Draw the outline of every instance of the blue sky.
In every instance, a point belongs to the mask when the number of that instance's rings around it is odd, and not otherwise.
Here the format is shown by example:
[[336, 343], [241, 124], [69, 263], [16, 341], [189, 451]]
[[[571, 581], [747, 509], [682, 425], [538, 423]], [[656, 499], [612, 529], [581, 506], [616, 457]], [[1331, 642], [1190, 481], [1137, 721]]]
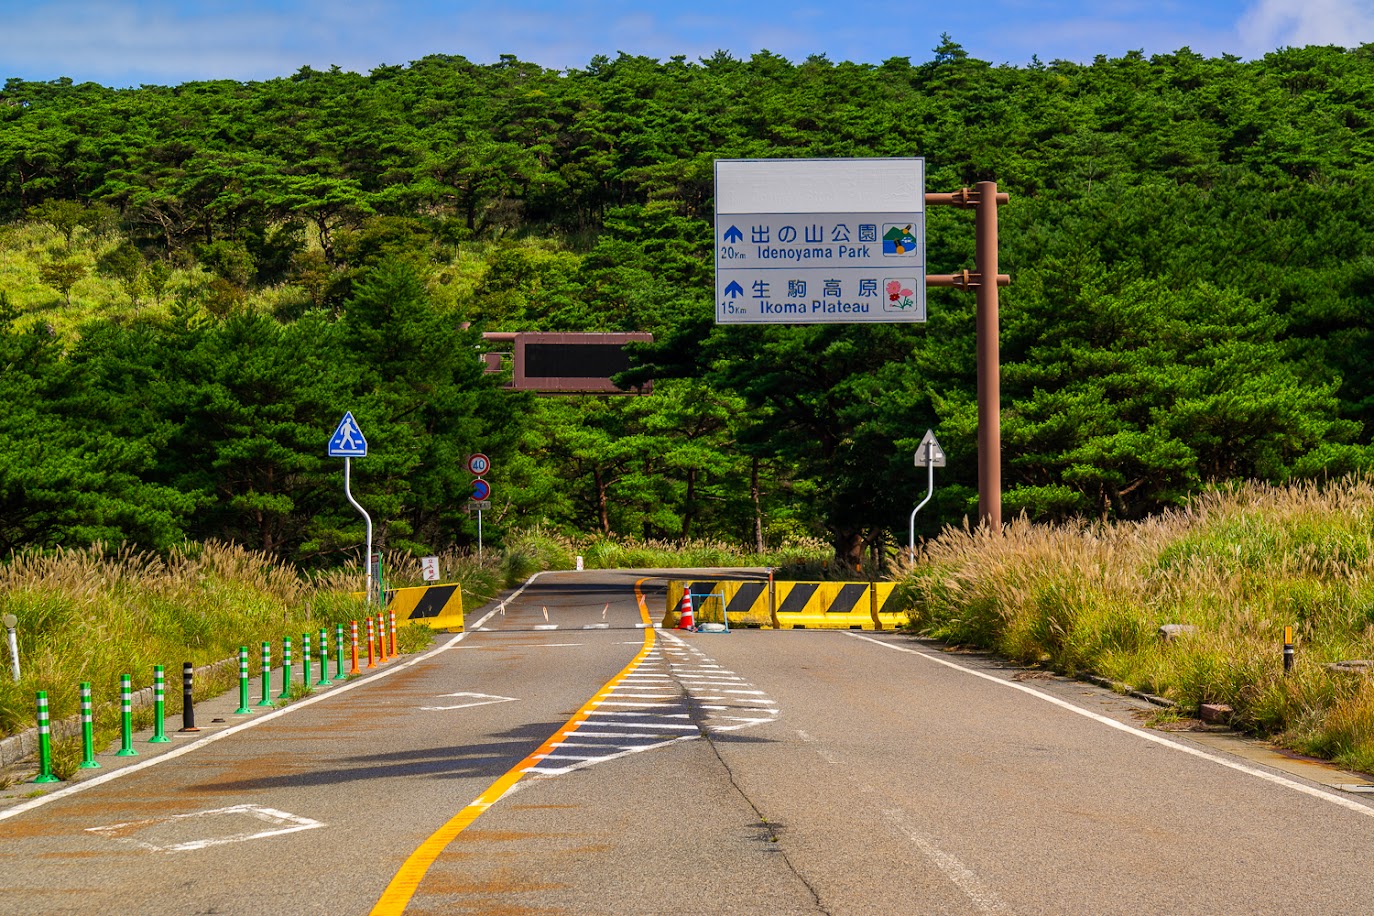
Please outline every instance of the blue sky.
[[1163, 54], [1185, 46], [1209, 56], [1230, 53], [1251, 59], [1281, 46], [1315, 44], [1357, 45], [1374, 40], [1374, 0], [846, 0], [698, 0], [651, 4], [626, 0], [485, 0], [232, 0], [0, 0], [0, 78], [47, 80], [63, 77], [115, 86], [177, 83], [202, 79], [258, 80], [291, 74], [305, 64], [322, 70], [334, 65], [364, 74], [379, 64], [403, 64], [432, 53], [457, 54], [479, 63], [494, 62], [503, 52], [554, 69], [582, 68], [594, 55], [639, 54], [661, 59], [680, 54], [694, 60], [723, 49], [740, 58], [765, 49], [799, 62], [810, 54], [873, 64], [895, 56], [925, 61], [945, 31], [973, 56], [996, 63], [1025, 64], [1032, 58], [1089, 61], [1097, 54], [1117, 56], [1134, 49]]

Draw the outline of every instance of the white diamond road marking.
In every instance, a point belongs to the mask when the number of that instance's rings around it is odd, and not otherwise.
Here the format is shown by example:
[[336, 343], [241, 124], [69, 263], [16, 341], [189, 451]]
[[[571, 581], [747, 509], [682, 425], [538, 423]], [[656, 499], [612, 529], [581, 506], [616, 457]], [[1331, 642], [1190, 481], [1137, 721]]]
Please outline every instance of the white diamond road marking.
[[454, 705], [436, 706], [424, 706], [418, 708], [423, 711], [442, 711], [460, 709], [505, 702], [516, 701], [516, 698], [505, 697], [467, 692], [459, 692], [446, 695], [442, 695], [437, 699], [452, 698], [466, 698], [470, 701]]
[[[298, 832], [326, 826], [322, 822], [254, 804], [241, 804], [224, 808], [89, 828], [87, 832], [103, 835], [117, 841], [129, 843], [156, 852], [180, 852]], [[167, 844], [154, 843], [136, 836], [138, 832], [164, 827], [194, 830], [201, 826], [199, 819], [208, 819], [203, 829], [211, 835], [197, 839]], [[239, 820], [243, 817], [268, 825], [269, 829], [237, 829], [224, 827], [226, 817]], [[211, 821], [220, 818], [218, 824]]]

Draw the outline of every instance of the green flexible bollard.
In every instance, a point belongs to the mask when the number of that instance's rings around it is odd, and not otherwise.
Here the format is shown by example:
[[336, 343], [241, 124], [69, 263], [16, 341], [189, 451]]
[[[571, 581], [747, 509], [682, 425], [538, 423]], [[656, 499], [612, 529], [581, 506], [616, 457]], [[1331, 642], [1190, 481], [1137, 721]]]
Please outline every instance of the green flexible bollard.
[[154, 735], [148, 739], [150, 743], [167, 743], [172, 740], [165, 735], [165, 675], [163, 666], [157, 665], [154, 669]]
[[321, 628], [319, 632], [319, 651], [320, 673], [319, 679], [316, 683], [317, 686], [330, 686], [332, 683], [328, 676], [328, 634], [327, 629]]
[[249, 703], [248, 647], [242, 645], [239, 649], [239, 705], [234, 713], [240, 715], [253, 713]]
[[270, 707], [275, 706], [270, 696], [271, 643], [263, 641], [261, 645], [262, 668], [261, 673], [261, 699], [257, 707]]
[[94, 758], [93, 739], [93, 725], [91, 687], [90, 682], [83, 682], [79, 684], [80, 696], [82, 736], [82, 760], [79, 766], [86, 769], [97, 768], [101, 766]]
[[292, 662], [291, 651], [291, 637], [284, 637], [283, 654], [283, 668], [282, 689], [277, 699], [290, 699], [291, 673]]
[[39, 737], [39, 775], [32, 781], [36, 783], [52, 783], [61, 781], [52, 773], [52, 758], [48, 701], [46, 691], [36, 691], [37, 719]]
[[120, 675], [121, 683], [121, 749], [116, 752], [116, 756], [124, 757], [137, 756], [137, 752], [132, 745], [132, 698], [131, 675], [127, 674]]
[[336, 656], [335, 679], [340, 680], [346, 679], [343, 666], [343, 661], [345, 649], [344, 634], [344, 629], [342, 624], [336, 625]]

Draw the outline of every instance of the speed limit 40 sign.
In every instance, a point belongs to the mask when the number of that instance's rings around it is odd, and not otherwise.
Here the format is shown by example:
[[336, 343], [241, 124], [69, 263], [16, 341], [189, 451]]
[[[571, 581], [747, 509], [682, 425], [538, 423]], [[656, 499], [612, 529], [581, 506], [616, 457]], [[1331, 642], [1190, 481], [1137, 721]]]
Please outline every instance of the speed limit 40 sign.
[[481, 476], [489, 471], [491, 466], [490, 459], [485, 455], [480, 453], [476, 453], [469, 456], [467, 460], [467, 468], [469, 472], [477, 476]]

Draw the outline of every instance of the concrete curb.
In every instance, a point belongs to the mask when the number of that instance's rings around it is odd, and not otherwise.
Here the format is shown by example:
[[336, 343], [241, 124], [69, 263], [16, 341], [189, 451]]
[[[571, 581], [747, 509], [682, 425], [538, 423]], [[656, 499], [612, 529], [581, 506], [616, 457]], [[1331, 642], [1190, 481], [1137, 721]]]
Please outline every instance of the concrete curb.
[[1099, 686], [1142, 700], [1159, 707], [1172, 709], [1178, 706], [1175, 702], [1159, 696], [1143, 692], [1127, 684], [1091, 674], [1080, 675], [1081, 679]]
[[[35, 727], [0, 741], [0, 767], [6, 767], [36, 756], [38, 752], [38, 731]], [[81, 731], [81, 721], [79, 715], [51, 722], [51, 735], [54, 740], [80, 737]], [[237, 673], [238, 655], [193, 669], [197, 678], [215, 673], [223, 669], [229, 669]], [[132, 705], [137, 708], [153, 706], [153, 686], [148, 686], [132, 693]], [[180, 697], [181, 685], [180, 681], [181, 671], [179, 666], [174, 672], [169, 671], [167, 688], [169, 695], [175, 690]]]

